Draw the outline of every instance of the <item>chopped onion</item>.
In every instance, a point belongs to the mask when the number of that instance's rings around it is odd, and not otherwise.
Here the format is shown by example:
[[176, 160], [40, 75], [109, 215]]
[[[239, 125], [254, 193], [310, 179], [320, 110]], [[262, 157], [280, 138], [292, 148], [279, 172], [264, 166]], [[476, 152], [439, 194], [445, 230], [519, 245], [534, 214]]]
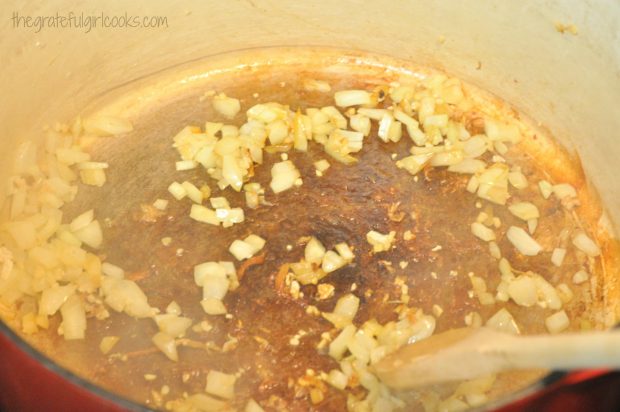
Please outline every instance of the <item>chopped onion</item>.
[[572, 185], [565, 183], [561, 184], [557, 184], [553, 186], [553, 192], [557, 198], [561, 200], [567, 198], [576, 197], [577, 193], [575, 189]]
[[487, 118], [485, 121], [485, 134], [493, 141], [500, 141], [516, 143], [520, 141], [521, 137], [519, 130], [517, 126], [512, 124], [504, 124], [492, 119]]
[[154, 311], [149, 305], [146, 296], [139, 286], [133, 281], [125, 279], [117, 279], [110, 277], [104, 277], [101, 286], [101, 290], [105, 298], [105, 303], [117, 312], [124, 312], [130, 316], [138, 318], [143, 318], [152, 316]]
[[579, 232], [573, 237], [572, 241], [573, 245], [590, 257], [595, 257], [600, 255], [601, 251], [597, 244], [589, 237], [583, 232]]
[[[252, 399], [250, 399], [247, 403], [245, 407], [243, 412], [264, 412], [264, 410], [257, 402]], [[319, 90], [317, 91], [321, 91], [323, 90]]]
[[417, 174], [431, 159], [433, 156], [433, 154], [423, 154], [419, 155], [411, 155], [397, 161], [395, 165], [399, 168], [404, 169], [408, 172], [413, 175]]
[[355, 257], [354, 253], [353, 252], [349, 246], [345, 243], [339, 243], [334, 247], [338, 253], [342, 258], [348, 262], [351, 262]]
[[484, 161], [477, 159], [466, 158], [459, 162], [460, 163], [453, 164], [448, 167], [448, 171], [456, 173], [470, 174], [474, 174], [480, 172], [485, 169], [486, 165]]
[[521, 254], [528, 256], [534, 256], [538, 254], [542, 249], [539, 243], [530, 236], [526, 231], [519, 227], [511, 226], [506, 233], [508, 239], [517, 249]]
[[171, 337], [176, 338], [184, 336], [185, 332], [192, 324], [192, 320], [188, 318], [175, 315], [171, 314], [163, 314], [159, 315], [156, 315], [154, 319], [160, 331], [166, 334]]
[[563, 331], [569, 327], [570, 323], [569, 319], [565, 311], [563, 310], [558, 312], [557, 312], [550, 316], [545, 319], [545, 324], [549, 332], [553, 334], [559, 333]]
[[67, 285], [63, 286], [55, 285], [42, 291], [39, 303], [39, 315], [50, 316], [54, 315], [67, 300], [72, 296], [76, 289], [76, 285]]
[[520, 202], [512, 204], [508, 207], [509, 211], [515, 216], [525, 221], [532, 219], [538, 219], [540, 216], [538, 208], [533, 204], [529, 202]]
[[322, 262], [326, 252], [326, 249], [320, 241], [313, 236], [306, 245], [304, 253], [304, 257], [307, 262], [315, 264], [319, 264]]
[[222, 301], [214, 298], [203, 299], [200, 303], [205, 313], [209, 315], [222, 315], [227, 313], [226, 309]]
[[91, 209], [74, 218], [70, 224], [70, 230], [74, 232], [85, 227], [93, 221], [94, 217], [94, 210]]
[[543, 198], [548, 199], [553, 192], [553, 185], [547, 181], [546, 180], [542, 180], [538, 183], [540, 191], [543, 197]]
[[91, 247], [96, 249], [102, 246], [103, 240], [103, 236], [102, 232], [101, 227], [98, 221], [94, 220], [84, 227], [76, 231], [74, 231], [74, 235], [82, 242]]
[[172, 361], [178, 361], [178, 357], [177, 346], [176, 342], [174, 338], [162, 332], [158, 332], [152, 337], [152, 341], [157, 348]]
[[501, 332], [512, 334], [520, 334], [520, 331], [513, 317], [507, 309], [503, 308], [497, 312], [486, 322], [486, 326], [492, 328]]
[[344, 373], [337, 369], [333, 369], [328, 373], [326, 381], [331, 385], [336, 388], [341, 390], [345, 389], [348, 383], [348, 377]]
[[321, 160], [314, 162], [315, 169], [320, 172], [325, 172], [328, 168], [329, 170], [330, 165], [328, 161], [324, 159], [321, 159]]
[[355, 335], [356, 329], [354, 325], [349, 325], [344, 327], [338, 336], [330, 343], [329, 348], [329, 355], [336, 360], [340, 360], [347, 350], [347, 344], [350, 339]]
[[507, 292], [510, 297], [514, 300], [516, 304], [526, 307], [530, 307], [537, 303], [538, 298], [537, 295], [536, 283], [532, 277], [524, 275], [521, 275], [509, 282]]
[[[325, 81], [313, 79], [305, 79], [303, 82], [304, 89], [307, 91], [314, 91], [326, 93], [331, 91], [331, 87], [329, 83]], [[246, 412], [252, 412], [247, 410], [246, 410]]]
[[80, 170], [80, 178], [83, 184], [92, 186], [101, 187], [105, 184], [106, 180], [106, 175], [103, 169], [88, 169], [84, 170]]
[[173, 182], [173, 183], [169, 185], [168, 190], [176, 200], [180, 200], [184, 198], [187, 194], [186, 191], [181, 184], [177, 182]]
[[93, 117], [87, 118], [82, 121], [82, 125], [85, 131], [91, 134], [102, 136], [118, 135], [130, 132], [134, 129], [130, 121], [117, 117], [100, 115]]
[[485, 242], [489, 242], [496, 239], [495, 234], [493, 231], [482, 224], [478, 222], [471, 223], [471, 230], [474, 235]]
[[206, 385], [205, 392], [212, 395], [218, 396], [225, 399], [232, 399], [234, 396], [234, 388], [236, 380], [236, 376], [232, 374], [228, 374], [217, 371], [211, 370], [207, 376], [207, 381]]
[[162, 211], [166, 210], [168, 205], [168, 201], [164, 199], [156, 199], [153, 204], [153, 208], [154, 207], [158, 210]]
[[240, 101], [237, 99], [228, 97], [222, 93], [218, 95], [213, 97], [212, 102], [213, 107], [215, 111], [227, 118], [230, 119], [234, 118], [240, 111]]
[[225, 265], [222, 263], [229, 263], [227, 262], [205, 262], [198, 265], [194, 266], [194, 278], [195, 282], [198, 286], [202, 286], [205, 278], [208, 276], [222, 278], [226, 278], [227, 272]]
[[523, 189], [527, 188], [528, 184], [527, 179], [524, 174], [520, 171], [513, 171], [508, 174], [508, 179], [511, 185], [517, 189]]
[[330, 273], [343, 267], [347, 264], [346, 260], [336, 252], [329, 250], [331, 251], [327, 251], [323, 257], [321, 265], [322, 270], [326, 273]]
[[119, 267], [108, 262], [103, 262], [101, 268], [103, 274], [117, 279], [123, 279], [125, 273], [123, 269]]
[[555, 248], [552, 253], [551, 260], [552, 264], [557, 267], [561, 266], [564, 260], [567, 251], [563, 248]]
[[574, 284], [581, 284], [585, 282], [589, 279], [589, 275], [584, 269], [580, 270], [574, 274], [572, 279]]
[[373, 246], [373, 252], [376, 253], [390, 250], [395, 239], [396, 231], [391, 231], [387, 234], [382, 234], [376, 231], [372, 230], [367, 233], [366, 238], [368, 242]]
[[381, 119], [379, 123], [379, 126], [377, 134], [380, 139], [384, 142], [389, 142], [389, 133], [391, 128], [394, 123], [394, 117], [390, 113], [386, 113]]
[[370, 105], [372, 102], [371, 94], [369, 92], [362, 90], [345, 90], [343, 91], [339, 91], [334, 94], [334, 99], [337, 106], [342, 107], [347, 107], [357, 105]]
[[81, 300], [77, 295], [72, 294], [65, 302], [60, 309], [62, 320], [61, 328], [62, 328], [64, 338], [67, 340], [84, 339], [86, 327], [86, 315], [84, 307]]
[[291, 160], [281, 161], [272, 165], [271, 174], [272, 179], [270, 183], [270, 186], [274, 193], [279, 193], [289, 189], [295, 185], [295, 181], [301, 177], [300, 173]]
[[369, 117], [358, 114], [350, 117], [350, 126], [354, 131], [362, 133], [363, 136], [367, 136], [370, 134], [371, 126], [371, 122]]
[[217, 215], [215, 211], [204, 206], [197, 204], [193, 204], [191, 208], [190, 215], [192, 219], [203, 223], [207, 223], [213, 225], [219, 226], [220, 220]]
[[119, 342], [120, 338], [121, 337], [115, 336], [106, 336], [101, 339], [99, 346], [101, 353], [105, 355], [111, 351], [115, 345]]

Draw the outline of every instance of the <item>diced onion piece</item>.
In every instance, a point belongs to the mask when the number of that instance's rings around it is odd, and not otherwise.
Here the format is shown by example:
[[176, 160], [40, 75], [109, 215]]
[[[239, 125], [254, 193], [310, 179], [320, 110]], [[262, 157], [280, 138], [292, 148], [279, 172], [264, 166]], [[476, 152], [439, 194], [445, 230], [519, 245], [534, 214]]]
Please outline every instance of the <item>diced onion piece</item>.
[[82, 162], [77, 165], [79, 170], [88, 170], [105, 169], [109, 168], [109, 164], [106, 162], [95, 162], [90, 161], [86, 162]]
[[553, 192], [556, 197], [561, 200], [567, 198], [576, 197], [577, 193], [574, 187], [571, 185], [567, 183], [563, 183], [561, 184], [557, 184], [553, 186]]
[[209, 315], [222, 315], [227, 313], [226, 309], [222, 301], [214, 298], [203, 299], [200, 303], [205, 313]]
[[274, 193], [279, 193], [292, 188], [295, 184], [296, 180], [300, 178], [300, 173], [291, 160], [281, 161], [272, 165], [271, 174], [272, 179], [270, 183], [270, 186]]
[[[251, 399], [247, 402], [243, 412], [264, 412], [264, 410], [255, 400]], [[319, 90], [317, 91], [321, 91], [323, 90]]]
[[355, 335], [356, 329], [354, 325], [349, 325], [344, 327], [340, 334], [330, 343], [329, 348], [329, 355], [336, 360], [340, 360], [347, 350], [347, 344], [350, 339]]
[[562, 307], [562, 302], [558, 293], [555, 287], [554, 287], [546, 280], [540, 275], [537, 275], [533, 277], [536, 284], [536, 287], [539, 300], [538, 301], [538, 305], [542, 307], [557, 310]]
[[76, 231], [74, 231], [74, 235], [82, 242], [91, 247], [97, 249], [102, 245], [103, 241], [103, 236], [102, 232], [101, 227], [98, 221], [94, 220], [84, 227]]
[[106, 180], [106, 175], [103, 169], [88, 169], [84, 170], [80, 170], [80, 178], [83, 184], [92, 186], [101, 187], [105, 184]]
[[517, 249], [521, 254], [528, 256], [534, 256], [538, 254], [542, 249], [539, 243], [530, 236], [526, 231], [519, 227], [511, 226], [506, 233], [508, 239]]
[[205, 392], [212, 395], [218, 396], [225, 399], [232, 399], [234, 396], [234, 390], [236, 379], [235, 375], [223, 373], [218, 371], [211, 370], [207, 376], [207, 381], [206, 385]]
[[152, 341], [155, 346], [165, 355], [171, 360], [176, 362], [178, 359], [177, 345], [175, 339], [167, 334], [162, 332], [158, 332], [152, 337]]
[[479, 157], [484, 154], [487, 150], [487, 143], [484, 137], [480, 135], [476, 135], [465, 141], [463, 145], [463, 150], [466, 157], [471, 158], [475, 158]]
[[60, 309], [60, 311], [62, 318], [62, 324], [61, 324], [63, 335], [66, 340], [84, 339], [86, 327], [86, 315], [84, 307], [80, 298], [74, 294], [69, 297]]
[[325, 172], [328, 168], [329, 170], [330, 165], [328, 161], [324, 159], [321, 159], [321, 160], [314, 162], [315, 169], [320, 172]]
[[520, 202], [512, 204], [508, 207], [509, 211], [515, 216], [525, 221], [532, 219], [538, 219], [540, 216], [538, 208], [533, 204], [529, 202]]
[[330, 250], [325, 253], [322, 260], [321, 265], [322, 270], [326, 273], [330, 273], [343, 267], [347, 264], [347, 261], [341, 257], [338, 253]]
[[363, 134], [363, 136], [367, 136], [370, 134], [371, 126], [371, 122], [369, 117], [357, 114], [350, 117], [350, 127], [355, 131], [359, 132]]
[[348, 377], [344, 373], [336, 369], [332, 369], [328, 374], [327, 378], [327, 382], [334, 387], [341, 390], [345, 389], [348, 383]]
[[423, 125], [425, 130], [435, 127], [440, 128], [445, 128], [448, 123], [448, 118], [447, 114], [434, 114], [424, 118]]
[[413, 175], [417, 174], [430, 160], [433, 156], [433, 154], [423, 154], [419, 155], [411, 155], [397, 161], [395, 165], [399, 168], [404, 169], [408, 172]]
[[538, 298], [537, 295], [536, 283], [532, 277], [524, 275], [521, 275], [509, 282], [507, 292], [508, 294], [519, 306], [530, 307], [537, 303]]
[[499, 141], [516, 143], [520, 141], [521, 137], [519, 130], [517, 126], [513, 124], [505, 124], [500, 122], [496, 120], [487, 118], [485, 121], [485, 133], [491, 141]]
[[49, 316], [53, 316], [75, 291], [77, 286], [73, 285], [67, 285], [63, 286], [55, 285], [42, 291], [39, 302], [39, 306], [38, 310], [40, 315]]
[[264, 239], [259, 236], [252, 234], [251, 234], [244, 239], [244, 241], [252, 246], [254, 250], [254, 254], [261, 250], [264, 246], [266, 243], [265, 239]]
[[91, 209], [85, 212], [73, 219], [69, 226], [70, 230], [74, 232], [85, 227], [93, 221], [94, 217], [94, 210]]
[[230, 288], [230, 283], [229, 279], [225, 277], [213, 276], [205, 276], [202, 281], [203, 293], [203, 299], [208, 299], [213, 298], [221, 301], [225, 296]]
[[362, 149], [363, 145], [363, 139], [364, 135], [360, 132], [351, 131], [347, 130], [338, 129], [335, 131], [347, 140], [349, 152], [358, 152]]
[[315, 264], [321, 264], [326, 252], [326, 249], [320, 241], [313, 236], [306, 245], [304, 252], [304, 257], [307, 262]]
[[169, 185], [168, 190], [172, 195], [175, 199], [180, 200], [184, 198], [187, 194], [186, 190], [185, 190], [181, 184], [177, 182], [173, 182], [173, 183]]
[[479, 185], [477, 192], [479, 197], [497, 204], [504, 205], [509, 197], [508, 188], [508, 169], [506, 165], [500, 163], [496, 163], [478, 175]]
[[[326, 93], [331, 91], [331, 87], [329, 83], [325, 81], [313, 79], [305, 79], [303, 82], [304, 89], [307, 91], [313, 91], [322, 92]], [[250, 412], [249, 410], [245, 412]]]
[[497, 312], [486, 322], [486, 326], [501, 332], [512, 334], [520, 334], [520, 330], [513, 317], [507, 309], [503, 308]]
[[466, 158], [459, 162], [460, 163], [453, 164], [448, 167], [448, 171], [456, 173], [470, 174], [474, 174], [480, 172], [485, 169], [486, 165], [484, 161], [477, 159]]
[[119, 267], [108, 262], [103, 262], [101, 266], [102, 273], [107, 276], [109, 276], [118, 279], [123, 279], [125, 273], [123, 269]]
[[348, 262], [351, 262], [355, 257], [354, 253], [353, 252], [349, 246], [345, 243], [339, 243], [334, 247], [340, 256]]
[[471, 223], [471, 230], [474, 235], [485, 242], [489, 242], [496, 239], [494, 231], [485, 226], [481, 223], [477, 222]]
[[238, 99], [228, 97], [222, 93], [218, 95], [213, 97], [212, 102], [213, 107], [215, 111], [227, 118], [230, 119], [234, 118], [239, 112], [241, 107]]
[[197, 204], [193, 204], [191, 208], [190, 214], [190, 218], [197, 221], [214, 225], [218, 226], [220, 224], [220, 220], [217, 216], [215, 211], [204, 206]]
[[228, 201], [225, 197], [212, 197], [209, 199], [211, 206], [215, 209], [229, 209], [230, 205]]
[[427, 137], [419, 128], [419, 123], [413, 118], [401, 110], [398, 109], [394, 111], [394, 115], [395, 119], [405, 125], [410, 138], [415, 144], [419, 146], [423, 146], [427, 141]]
[[376, 231], [372, 230], [367, 233], [366, 238], [369, 244], [373, 245], [373, 252], [376, 253], [390, 250], [395, 239], [396, 231], [391, 231], [387, 234], [382, 234]]
[[377, 134], [380, 139], [384, 142], [389, 142], [389, 133], [391, 128], [394, 123], [394, 118], [391, 113], [387, 113], [380, 119], [379, 126]]
[[528, 184], [527, 179], [524, 174], [520, 171], [513, 171], [508, 174], [508, 179], [511, 185], [517, 189], [523, 189], [527, 188]]
[[203, 199], [203, 192], [190, 182], [186, 181], [185, 180], [182, 184], [183, 188], [184, 188], [188, 198], [194, 202], [199, 204], [202, 203]]
[[545, 324], [548, 331], [553, 334], [559, 333], [563, 331], [569, 327], [570, 323], [569, 319], [565, 311], [563, 310], [558, 312], [557, 312], [550, 316], [545, 319]]
[[137, 318], [143, 318], [152, 316], [154, 310], [149, 306], [147, 297], [138, 285], [133, 281], [125, 279], [117, 279], [109, 277], [105, 277], [102, 281], [101, 288], [102, 293], [105, 299], [105, 303], [117, 312], [124, 312], [130, 316]]
[[572, 279], [573, 283], [577, 284], [581, 284], [585, 282], [589, 279], [589, 275], [584, 269], [580, 270], [574, 274]]
[[22, 250], [26, 250], [31, 248], [35, 246], [37, 242], [37, 234], [36, 229], [33, 223], [29, 221], [13, 221], [5, 224], [5, 227], [11, 236], [16, 242], [18, 247]]
[[168, 201], [164, 199], [156, 199], [153, 204], [153, 208], [154, 207], [158, 210], [162, 211], [166, 210], [168, 205]]
[[120, 338], [121, 337], [115, 336], [106, 336], [101, 339], [99, 346], [101, 353], [105, 355], [111, 351], [115, 345], [119, 342]]
[[557, 291], [560, 298], [564, 304], [568, 303], [569, 302], [573, 299], [574, 295], [574, 294], [568, 285], [564, 283], [560, 283], [556, 288]]
[[547, 181], [545, 180], [540, 180], [538, 184], [540, 192], [544, 199], [548, 199], [551, 195], [553, 192], [553, 185]]
[[552, 264], [557, 267], [561, 266], [564, 260], [567, 251], [563, 248], [555, 248], [552, 253], [551, 260]]
[[531, 219], [527, 221], [527, 224], [529, 233], [533, 235], [538, 225], [538, 219]]
[[355, 316], [358, 310], [360, 301], [359, 298], [352, 294], [346, 294], [338, 300], [334, 309], [333, 313], [346, 317], [352, 320]]
[[182, 171], [191, 170], [196, 168], [198, 164], [199, 163], [193, 160], [180, 160], [182, 161], [178, 161], [175, 163], [175, 167], [176, 171]]
[[205, 278], [207, 277], [211, 277], [226, 278], [227, 271], [224, 265], [222, 263], [224, 262], [205, 262], [198, 265], [194, 266], [194, 278], [195, 282], [198, 286], [202, 286]]
[[160, 331], [174, 338], [181, 337], [185, 334], [186, 330], [192, 325], [192, 320], [188, 318], [175, 315], [171, 314], [162, 314], [160, 315], [156, 315], [154, 319]]
[[175, 301], [171, 301], [169, 305], [167, 306], [165, 311], [169, 314], [180, 315], [182, 312], [181, 308], [177, 302]]
[[463, 154], [461, 150], [450, 150], [448, 151], [441, 152], [434, 154], [430, 161], [430, 164], [435, 167], [452, 166], [457, 165], [463, 161]]
[[254, 247], [248, 243], [244, 241], [238, 239], [233, 241], [229, 248], [229, 252], [238, 260], [242, 260], [247, 259], [253, 256], [254, 252]]
[[101, 136], [117, 135], [130, 132], [134, 129], [130, 121], [117, 117], [100, 115], [84, 119], [82, 122], [83, 129], [90, 134]]
[[334, 94], [335, 104], [340, 107], [346, 107], [358, 105], [368, 105], [372, 103], [371, 93], [363, 90], [345, 90], [343, 91], [339, 91]]
[[601, 251], [597, 244], [589, 237], [583, 232], [579, 232], [573, 237], [572, 242], [575, 247], [583, 252], [590, 257], [595, 257], [600, 255]]

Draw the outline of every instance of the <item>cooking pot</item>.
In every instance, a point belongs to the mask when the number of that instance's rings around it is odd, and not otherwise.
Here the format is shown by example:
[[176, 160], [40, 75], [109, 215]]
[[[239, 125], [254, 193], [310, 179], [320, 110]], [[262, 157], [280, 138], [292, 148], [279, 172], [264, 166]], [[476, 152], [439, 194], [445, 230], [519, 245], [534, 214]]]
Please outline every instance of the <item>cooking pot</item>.
[[[620, 222], [619, 144], [615, 141], [620, 125], [620, 3], [614, 0], [592, 2], [542, 1], [506, 2], [416, 1], [344, 0], [333, 2], [316, 0], [296, 2], [274, 0], [188, 1], [181, 4], [162, 1], [139, 1], [128, 3], [118, 0], [98, 4], [72, 0], [47, 2], [33, 1], [4, 4], [0, 29], [0, 49], [3, 59], [0, 76], [3, 103], [0, 112], [0, 134], [2, 141], [0, 180], [9, 176], [19, 142], [40, 135], [41, 127], [58, 119], [68, 119], [105, 93], [149, 75], [191, 61], [232, 51], [277, 46], [325, 46], [395, 57], [445, 71], [497, 95], [537, 121], [570, 151], [578, 155], [591, 185], [597, 188], [607, 212], [598, 224], [613, 234], [614, 222]], [[7, 410], [138, 410], [142, 407], [113, 396], [64, 370], [28, 346], [4, 324], [0, 329], [0, 407]], [[619, 384], [619, 375], [596, 371], [568, 376], [555, 374], [492, 406], [514, 410], [524, 407], [552, 408], [569, 404], [593, 407], [591, 394]], [[60, 27], [59, 21], [26, 27], [24, 17], [57, 16], [90, 16], [159, 17], [159, 27], [100, 27]], [[606, 326], [615, 324], [620, 308], [618, 273], [606, 274]], [[599, 395], [599, 407], [618, 406], [618, 398]], [[1, 185], [0, 199], [4, 198], [5, 185]]]

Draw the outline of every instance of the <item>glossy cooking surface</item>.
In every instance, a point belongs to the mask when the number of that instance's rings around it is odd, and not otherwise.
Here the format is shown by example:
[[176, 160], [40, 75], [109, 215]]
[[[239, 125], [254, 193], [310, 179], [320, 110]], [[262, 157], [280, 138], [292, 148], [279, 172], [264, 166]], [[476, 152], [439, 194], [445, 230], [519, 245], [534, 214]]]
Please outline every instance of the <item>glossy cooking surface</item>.
[[[163, 310], [173, 299], [196, 324], [206, 319], [213, 328], [207, 332], [188, 331], [178, 364], [167, 360], [149, 341], [158, 328], [153, 322], [112, 313], [110, 319], [89, 322], [86, 342], [68, 342], [52, 333], [52, 357], [108, 389], [139, 402], [158, 407], [184, 393], [203, 392], [207, 371], [243, 372], [236, 386], [235, 405], [241, 409], [249, 397], [278, 409], [335, 411], [346, 410], [346, 395], [330, 387], [322, 403], [312, 406], [308, 400], [307, 390], [296, 383], [308, 370], [329, 371], [338, 363], [315, 348], [323, 333], [332, 329], [327, 320], [305, 313], [309, 304], [330, 312], [339, 296], [354, 289], [361, 300], [356, 325], [375, 317], [380, 323], [395, 319], [402, 288], [394, 281], [401, 277], [409, 287], [410, 305], [430, 314], [435, 303], [444, 310], [437, 320], [437, 332], [464, 325], [465, 314], [477, 310], [485, 321], [503, 305], [511, 311], [524, 333], [545, 333], [543, 319], [549, 312], [537, 307], [523, 308], [511, 303], [483, 306], [467, 295], [471, 287], [468, 272], [484, 278], [492, 291], [500, 280], [496, 260], [490, 256], [487, 244], [471, 236], [470, 225], [481, 211], [491, 211], [502, 221], [498, 243], [504, 255], [516, 269], [537, 271], [553, 284], [567, 282], [583, 263], [570, 251], [560, 271], [549, 263], [550, 252], [525, 260], [502, 236], [506, 228], [518, 221], [505, 208], [492, 205], [465, 191], [468, 177], [437, 169], [424, 170], [417, 179], [394, 166], [393, 153], [398, 159], [408, 154], [410, 143], [405, 138], [398, 143], [384, 144], [377, 139], [375, 125], [354, 166], [340, 165], [311, 143], [308, 153], [288, 153], [303, 176], [303, 186], [276, 195], [267, 190], [266, 200], [273, 205], [245, 210], [246, 222], [226, 229], [198, 223], [188, 218], [190, 201], [172, 201], [165, 213], [155, 213], [150, 206], [156, 198], [170, 198], [166, 190], [172, 180], [209, 184], [215, 197], [221, 194], [203, 169], [178, 173], [173, 166], [179, 155], [171, 146], [173, 136], [185, 125], [221, 120], [200, 97], [211, 88], [242, 100], [242, 111], [256, 103], [275, 101], [302, 108], [332, 104], [332, 94], [306, 93], [301, 85], [302, 73], [265, 69], [212, 80], [214, 84], [186, 95], [165, 99], [134, 121], [134, 132], [121, 139], [109, 138], [94, 150], [94, 160], [109, 161], [108, 182], [101, 189], [81, 186], [78, 199], [65, 207], [68, 219], [93, 206], [104, 226], [104, 244], [101, 254], [124, 269], [148, 295], [150, 305]], [[265, 238], [264, 262], [249, 267], [236, 263], [241, 285], [224, 300], [232, 318], [206, 316], [199, 304], [202, 291], [193, 283], [193, 266], [204, 261], [234, 260], [227, 250], [231, 242], [252, 233]], [[277, 290], [274, 280], [282, 264], [298, 261], [305, 247], [298, 241], [305, 236], [316, 236], [328, 249], [343, 241], [355, 249], [354, 263], [327, 276], [322, 282], [335, 285], [335, 296], [321, 301], [314, 286], [303, 286], [299, 300]], [[557, 238], [561, 228], [575, 226], [574, 218], [555, 200], [543, 201], [535, 184], [518, 193], [519, 200], [534, 202], [542, 213], [536, 239], [549, 251], [564, 240]], [[370, 88], [390, 76], [358, 77], [353, 73], [322, 74], [335, 90], [346, 88]], [[391, 251], [373, 255], [364, 235], [370, 230], [396, 231], [396, 247]], [[589, 286], [574, 287], [575, 299], [565, 307], [578, 329], [580, 318], [588, 319]], [[530, 183], [549, 177], [525, 154], [513, 148], [506, 157], [517, 159]], [[255, 181], [268, 188], [270, 164], [281, 156], [267, 153], [265, 163], [255, 169]], [[106, 335], [122, 336], [112, 355], [105, 358], [98, 350], [99, 340]], [[496, 392], [510, 391], [526, 382], [507, 375]], [[332, 164], [323, 177], [316, 176], [312, 162], [326, 158]], [[234, 207], [246, 205], [243, 196], [229, 189], [222, 192]], [[288, 341], [301, 330], [308, 332], [295, 347]], [[169, 396], [160, 395], [163, 384], [171, 388]], [[225, 353], [219, 350], [224, 343], [235, 341]], [[407, 229], [415, 235], [410, 241], [402, 238]], [[160, 239], [171, 236], [172, 243], [165, 247]], [[144, 374], [157, 375], [153, 381], [145, 380]], [[205, 342], [214, 342], [206, 351]]]

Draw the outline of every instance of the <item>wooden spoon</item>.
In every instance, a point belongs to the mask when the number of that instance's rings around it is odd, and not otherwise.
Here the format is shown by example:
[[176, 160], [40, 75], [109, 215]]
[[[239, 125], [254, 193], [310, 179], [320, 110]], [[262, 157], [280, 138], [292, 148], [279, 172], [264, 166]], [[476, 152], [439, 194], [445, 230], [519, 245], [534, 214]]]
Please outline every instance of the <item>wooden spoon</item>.
[[398, 389], [409, 389], [429, 385], [469, 379], [513, 369], [542, 369], [565, 370], [602, 367], [613, 368], [620, 368], [620, 331], [551, 335], [518, 336], [502, 333], [486, 328], [461, 328], [434, 335], [426, 339], [406, 346], [387, 356], [374, 366], [375, 373], [386, 385]]

